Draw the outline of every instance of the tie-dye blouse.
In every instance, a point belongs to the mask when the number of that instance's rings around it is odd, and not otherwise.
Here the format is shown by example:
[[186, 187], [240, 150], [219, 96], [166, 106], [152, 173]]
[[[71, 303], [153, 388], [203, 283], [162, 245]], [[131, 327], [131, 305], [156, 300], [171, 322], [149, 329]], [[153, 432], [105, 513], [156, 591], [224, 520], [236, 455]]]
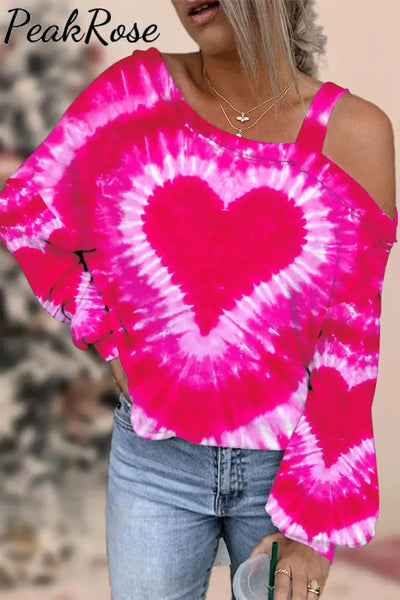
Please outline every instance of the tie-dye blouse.
[[133, 403], [130, 420], [137, 435], [154, 440], [177, 436], [196, 444], [254, 449], [286, 450], [264, 507], [283, 535], [310, 546], [332, 561], [335, 545], [360, 546], [373, 538], [378, 511], [378, 485], [371, 410], [377, 379], [382, 285], [390, 250], [396, 241], [397, 213], [393, 221], [355, 179], [321, 152], [329, 118], [336, 103], [347, 90], [330, 81], [323, 84], [311, 102], [295, 143], [264, 143], [221, 130], [200, 116], [184, 98], [155, 46], [136, 51], [108, 67], [74, 101], [45, 140], [8, 180], [0, 196], [0, 237], [20, 265], [41, 305], [56, 319], [69, 324], [74, 345], [83, 350], [93, 345], [105, 362], [119, 356]]

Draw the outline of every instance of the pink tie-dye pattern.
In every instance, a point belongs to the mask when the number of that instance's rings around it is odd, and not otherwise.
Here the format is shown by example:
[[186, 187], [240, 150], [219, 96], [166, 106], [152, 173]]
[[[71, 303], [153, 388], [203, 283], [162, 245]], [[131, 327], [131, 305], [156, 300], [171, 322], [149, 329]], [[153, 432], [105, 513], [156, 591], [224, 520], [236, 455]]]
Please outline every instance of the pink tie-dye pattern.
[[285, 449], [283, 459], [265, 508], [283, 534], [310, 546], [332, 561], [335, 545], [360, 546], [374, 536], [379, 501], [371, 409], [377, 378], [382, 285], [388, 257], [396, 238], [398, 212], [391, 221], [362, 186], [321, 152], [329, 117], [338, 99], [348, 90], [327, 81], [314, 97], [295, 143], [264, 143], [235, 136], [206, 122], [187, 103], [171, 77], [156, 47], [149, 47], [111, 65], [73, 102], [49, 136], [9, 179], [0, 197], [0, 237], [19, 263], [40, 303], [54, 318], [70, 324], [73, 343], [84, 350], [92, 343], [105, 361], [118, 356], [127, 375], [132, 401], [132, 424], [137, 434], [155, 441], [177, 435], [191, 442], [207, 445], [260, 449]]

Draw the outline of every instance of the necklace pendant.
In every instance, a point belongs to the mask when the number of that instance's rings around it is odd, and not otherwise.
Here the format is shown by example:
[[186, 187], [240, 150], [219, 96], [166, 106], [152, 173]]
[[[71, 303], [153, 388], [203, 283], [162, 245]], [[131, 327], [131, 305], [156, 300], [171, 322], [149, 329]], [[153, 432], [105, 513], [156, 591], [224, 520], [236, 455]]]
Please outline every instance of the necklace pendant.
[[236, 121], [237, 120], [243, 123], [249, 121], [250, 119], [250, 117], [246, 116], [244, 111], [243, 113], [242, 111], [241, 115], [236, 117]]
[[239, 137], [243, 137], [242, 131], [239, 129], [235, 135]]

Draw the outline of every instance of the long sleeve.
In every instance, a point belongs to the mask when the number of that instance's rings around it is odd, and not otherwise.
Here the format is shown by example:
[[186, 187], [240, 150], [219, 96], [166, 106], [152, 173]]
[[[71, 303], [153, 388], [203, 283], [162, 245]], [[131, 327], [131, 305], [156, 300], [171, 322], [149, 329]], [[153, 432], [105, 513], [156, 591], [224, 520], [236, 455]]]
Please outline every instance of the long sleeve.
[[95, 285], [92, 277], [85, 264], [85, 253], [74, 246], [72, 236], [57, 216], [47, 206], [38, 192], [23, 180], [11, 179], [7, 183], [0, 197], [0, 238], [19, 264], [33, 292], [41, 304], [50, 315], [57, 320], [70, 325], [72, 341], [77, 348], [87, 349], [92, 343], [104, 361], [118, 356], [108, 316], [108, 309]]
[[274, 523], [285, 536], [310, 546], [332, 562], [336, 545], [357, 547], [365, 544], [374, 536], [379, 507], [378, 482], [372, 419], [372, 405], [377, 381], [380, 338], [381, 295], [384, 273], [391, 245], [378, 241], [367, 249], [360, 246], [356, 263], [349, 261], [347, 273], [326, 312], [309, 368], [309, 383], [305, 409], [285, 450], [280, 467], [265, 506]]
[[72, 103], [48, 136], [7, 181], [0, 195], [0, 239], [18, 262], [28, 281], [33, 292], [47, 312], [58, 321], [69, 323], [73, 342], [76, 347], [86, 350], [92, 343], [104, 361], [118, 356], [118, 350], [114, 343], [108, 308], [95, 284], [86, 263], [87, 253], [95, 251], [90, 229], [85, 221], [85, 198], [96, 191], [96, 165], [86, 157], [93, 155], [87, 148], [98, 147], [98, 134], [107, 118], [99, 107], [106, 106], [109, 113], [117, 103], [124, 88], [123, 74], [119, 66], [120, 60], [100, 74]]

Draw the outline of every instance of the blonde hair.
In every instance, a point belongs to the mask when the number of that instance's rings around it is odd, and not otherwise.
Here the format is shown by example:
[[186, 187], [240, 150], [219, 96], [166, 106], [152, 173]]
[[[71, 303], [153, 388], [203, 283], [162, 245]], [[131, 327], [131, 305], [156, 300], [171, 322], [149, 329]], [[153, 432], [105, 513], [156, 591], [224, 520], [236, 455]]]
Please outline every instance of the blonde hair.
[[315, 53], [319, 56], [324, 54], [327, 37], [323, 34], [321, 26], [316, 25], [316, 13], [314, 9], [315, 0], [220, 0], [221, 5], [233, 29], [241, 66], [254, 88], [257, 89], [256, 70], [260, 52], [267, 65], [267, 74], [273, 95], [281, 91], [282, 83], [279, 79], [278, 65], [277, 60], [282, 54], [288, 61], [296, 90], [299, 95], [298, 80], [298, 70], [313, 77], [317, 76], [318, 64], [315, 58]]

